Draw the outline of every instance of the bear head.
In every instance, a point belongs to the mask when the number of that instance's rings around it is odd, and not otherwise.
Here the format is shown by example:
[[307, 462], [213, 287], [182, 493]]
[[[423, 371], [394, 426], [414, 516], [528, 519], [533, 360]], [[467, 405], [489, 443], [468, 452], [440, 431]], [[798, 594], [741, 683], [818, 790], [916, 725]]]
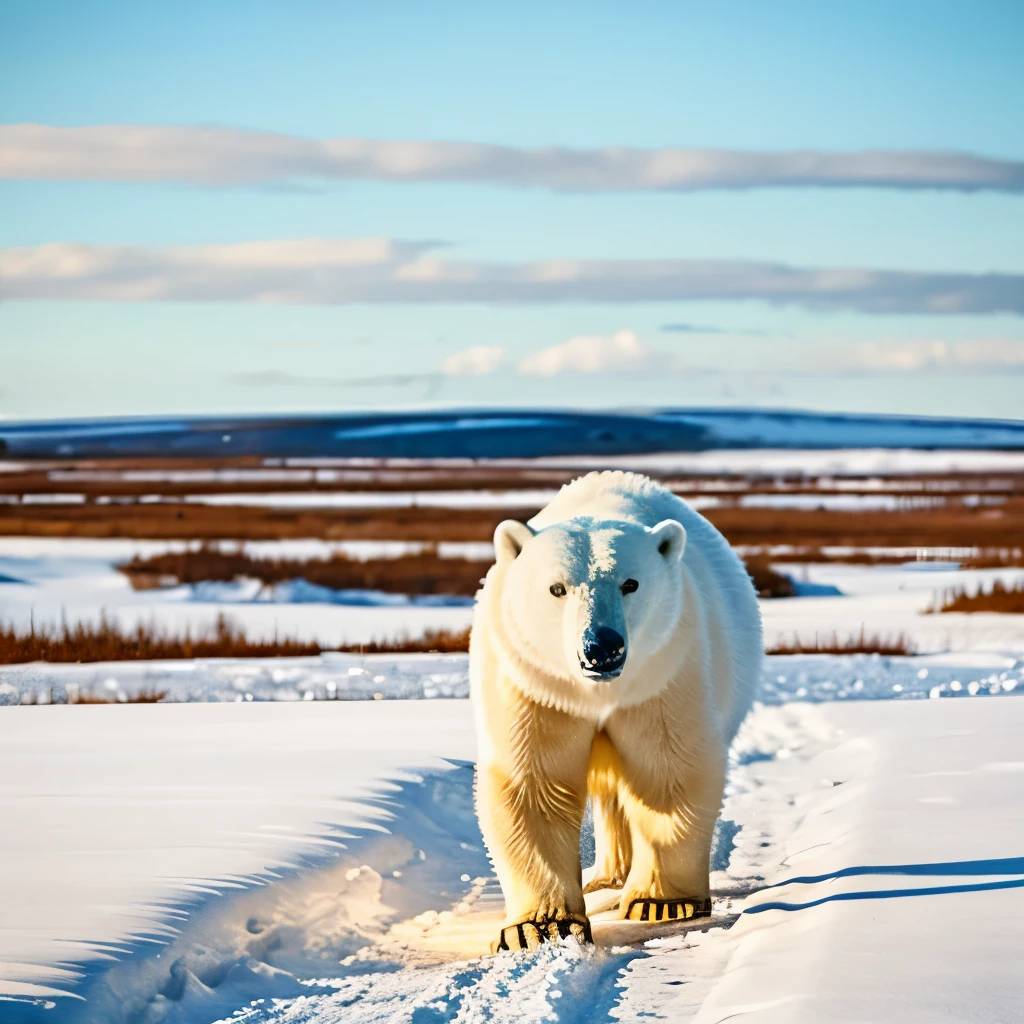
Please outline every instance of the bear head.
[[497, 526], [495, 541], [497, 565], [503, 576], [499, 612], [504, 636], [522, 662], [547, 677], [571, 684], [584, 703], [614, 703], [650, 686], [644, 671], [675, 636], [683, 599], [683, 576], [680, 564], [686, 541], [685, 529], [676, 520], [666, 520], [650, 528], [635, 523], [576, 518], [536, 531], [522, 523], [508, 519]]

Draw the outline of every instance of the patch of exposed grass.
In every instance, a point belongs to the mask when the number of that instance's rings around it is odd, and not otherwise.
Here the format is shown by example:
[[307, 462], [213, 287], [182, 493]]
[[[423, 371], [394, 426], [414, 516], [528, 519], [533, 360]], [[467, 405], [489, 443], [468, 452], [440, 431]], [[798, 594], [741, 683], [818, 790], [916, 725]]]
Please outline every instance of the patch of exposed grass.
[[301, 578], [312, 584], [336, 590], [363, 589], [418, 595], [446, 595], [473, 596], [492, 562], [440, 557], [434, 548], [401, 557], [360, 560], [339, 553], [324, 559], [257, 559], [243, 551], [224, 551], [212, 543], [178, 552], [169, 552], [147, 558], [136, 558], [117, 567], [130, 578], [135, 589], [213, 581], [229, 581], [242, 577], [255, 578], [268, 585]]
[[0, 627], [0, 663], [7, 664], [37, 661], [58, 662], [84, 662], [207, 658], [214, 657], [269, 657], [320, 654], [320, 646], [290, 638], [265, 640], [250, 640], [222, 614], [211, 629], [193, 634], [191, 629], [176, 635], [150, 624], [141, 624], [130, 630], [102, 613], [98, 621], [40, 627], [33, 623], [27, 632], [8, 625]]
[[1000, 580], [996, 580], [990, 590], [979, 589], [973, 593], [969, 593], [963, 588], [947, 591], [929, 609], [929, 613], [948, 613], [957, 612], [964, 613], [987, 612], [1009, 614], [1024, 614], [1024, 580], [1008, 587]]
[[[120, 703], [137, 704], [152, 704], [164, 701], [168, 695], [169, 690], [144, 689], [132, 694], [118, 696], [99, 694], [91, 692], [85, 693], [69, 689], [67, 704], [103, 705]], [[21, 701], [22, 705], [40, 703], [32, 693]], [[52, 699], [46, 703], [53, 703]]]
[[[71, 505], [0, 505], [0, 536], [103, 537], [188, 540], [280, 540], [289, 538], [343, 540], [490, 541], [497, 523], [506, 518], [529, 519], [538, 508], [485, 508], [399, 507], [307, 509], [201, 505], [183, 503], [119, 505], [88, 503]], [[766, 507], [722, 507], [706, 509], [706, 516], [732, 544], [749, 548], [785, 545], [801, 549], [829, 547], [866, 548], [946, 548], [1017, 549], [1024, 534], [1024, 497], [1014, 496], [997, 508], [956, 504], [936, 508], [888, 511], [807, 510]]]
[[8, 625], [0, 627], [0, 664], [13, 664], [37, 661], [50, 662], [85, 662], [217, 658], [282, 657], [315, 656], [330, 650], [348, 653], [463, 653], [468, 651], [469, 630], [456, 631], [442, 630], [428, 631], [417, 638], [401, 637], [328, 648], [292, 637], [253, 641], [223, 615], [206, 632], [174, 634], [150, 624], [127, 629], [102, 614], [99, 621], [40, 628], [33, 624], [27, 632]]
[[917, 651], [906, 633], [900, 632], [892, 636], [884, 636], [880, 634], [867, 634], [863, 626], [859, 633], [850, 635], [842, 640], [835, 631], [830, 635], [821, 636], [816, 632], [813, 641], [809, 642], [795, 634], [791, 641], [782, 641], [765, 652], [772, 655], [822, 654], [844, 655], [853, 654], [876, 654], [888, 656], [913, 655]]
[[[67, 703], [72, 704], [101, 705], [122, 703], [135, 704], [147, 704], [163, 702], [170, 691], [162, 690], [145, 689], [133, 694], [125, 695], [121, 697], [92, 693], [82, 693], [76, 689], [69, 689]], [[20, 702], [21, 706], [46, 705], [54, 704], [51, 687], [49, 699], [43, 700], [34, 692], [30, 692], [22, 696]]]
[[747, 557], [745, 564], [748, 574], [759, 597], [764, 598], [786, 598], [795, 596], [796, 591], [792, 579], [776, 571], [766, 557], [762, 556]]
[[470, 631], [468, 627], [463, 630], [450, 630], [444, 629], [426, 630], [421, 637], [413, 638], [406, 636], [371, 641], [361, 645], [345, 645], [332, 649], [344, 653], [381, 654], [436, 653], [444, 654], [468, 652]]
[[1024, 567], [1024, 549], [1018, 547], [1014, 548], [989, 549], [979, 551], [962, 563], [961, 568], [970, 569]]

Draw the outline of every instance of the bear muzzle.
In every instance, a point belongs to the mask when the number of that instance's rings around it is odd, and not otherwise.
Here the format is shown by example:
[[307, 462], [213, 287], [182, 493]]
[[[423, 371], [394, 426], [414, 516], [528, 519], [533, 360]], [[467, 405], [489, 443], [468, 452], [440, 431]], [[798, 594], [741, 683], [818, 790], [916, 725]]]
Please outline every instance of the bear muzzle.
[[616, 678], [621, 672], [626, 660], [626, 641], [615, 629], [601, 625], [595, 631], [587, 630], [583, 636], [582, 649], [580, 656], [580, 668], [586, 678], [605, 680]]

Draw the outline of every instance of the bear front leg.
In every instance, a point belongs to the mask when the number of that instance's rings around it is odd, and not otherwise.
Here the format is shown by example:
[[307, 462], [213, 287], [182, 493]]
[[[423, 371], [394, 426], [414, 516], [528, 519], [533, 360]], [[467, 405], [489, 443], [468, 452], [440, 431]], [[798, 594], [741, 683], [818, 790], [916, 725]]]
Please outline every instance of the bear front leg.
[[658, 760], [642, 755], [626, 760], [620, 797], [629, 823], [632, 843], [632, 861], [620, 900], [620, 915], [631, 920], [662, 921], [711, 916], [709, 873], [711, 844], [725, 784], [725, 756], [713, 748], [690, 747], [685, 753], [669, 742]]
[[580, 942], [591, 940], [582, 889], [579, 838], [585, 805], [587, 764], [594, 730], [589, 724], [570, 715], [537, 705], [510, 688], [500, 695], [503, 713], [493, 721], [504, 719], [501, 728], [487, 729], [478, 767], [477, 806], [482, 831], [506, 902], [505, 924], [493, 950], [535, 948], [541, 943], [574, 934]]

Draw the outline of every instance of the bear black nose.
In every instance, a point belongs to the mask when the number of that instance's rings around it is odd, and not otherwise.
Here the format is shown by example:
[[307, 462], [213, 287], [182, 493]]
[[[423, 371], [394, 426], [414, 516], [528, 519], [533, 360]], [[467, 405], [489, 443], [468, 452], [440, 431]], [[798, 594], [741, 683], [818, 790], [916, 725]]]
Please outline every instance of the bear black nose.
[[626, 647], [624, 638], [615, 630], [602, 625], [592, 632], [588, 630], [583, 639], [583, 647], [581, 666], [587, 672], [604, 674], [620, 669], [626, 660]]

